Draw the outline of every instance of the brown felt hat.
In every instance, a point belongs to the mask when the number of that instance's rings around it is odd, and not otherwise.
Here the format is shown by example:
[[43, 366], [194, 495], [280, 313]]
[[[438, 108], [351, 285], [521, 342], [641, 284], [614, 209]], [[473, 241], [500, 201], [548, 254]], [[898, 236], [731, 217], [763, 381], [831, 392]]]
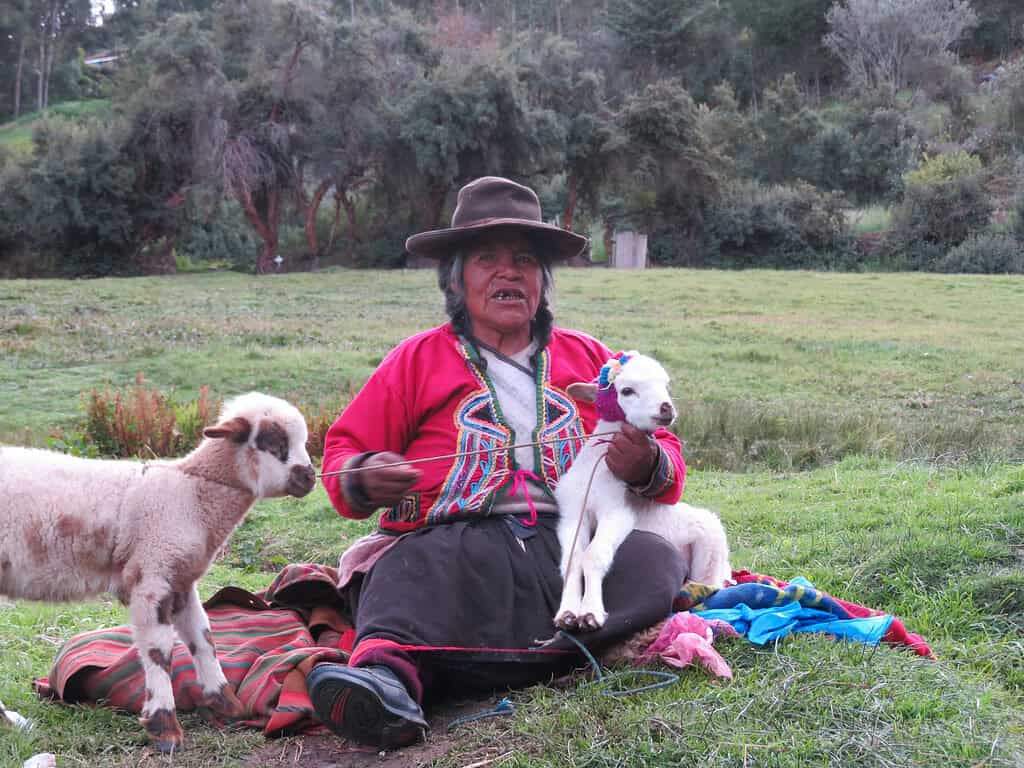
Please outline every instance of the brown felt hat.
[[580, 254], [589, 242], [586, 237], [543, 222], [538, 196], [529, 188], [502, 177], [486, 176], [468, 183], [459, 190], [450, 228], [417, 233], [406, 240], [406, 248], [411, 254], [434, 258], [442, 258], [450, 254], [457, 245], [478, 236], [481, 232], [500, 227], [510, 227], [521, 230], [532, 239], [539, 242], [544, 251], [538, 256], [556, 259], [568, 259]]

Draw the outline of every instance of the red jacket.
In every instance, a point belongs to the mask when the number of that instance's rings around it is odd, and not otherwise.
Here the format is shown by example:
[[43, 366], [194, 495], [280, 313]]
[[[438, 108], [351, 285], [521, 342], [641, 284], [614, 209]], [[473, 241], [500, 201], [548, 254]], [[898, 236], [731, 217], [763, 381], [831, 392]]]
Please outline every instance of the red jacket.
[[[462, 344], [449, 323], [405, 340], [388, 355], [326, 434], [322, 470], [328, 473], [359, 462], [367, 452], [393, 451], [410, 460], [510, 445], [513, 432], [502, 421], [496, 397], [472, 347]], [[565, 391], [570, 383], [591, 381], [613, 353], [587, 334], [556, 328], [538, 363], [538, 428], [533, 438], [554, 440], [537, 447], [541, 479], [552, 490], [582, 446], [584, 435], [593, 431], [597, 415], [591, 403], [576, 403]], [[517, 467], [512, 450], [417, 464], [423, 474], [404, 500], [381, 515], [380, 528], [398, 534], [429, 524], [488, 514], [499, 490], [506, 486]], [[655, 434], [662, 453], [655, 487], [644, 494], [669, 505], [679, 500], [685, 479], [685, 467], [678, 438], [661, 428]], [[353, 506], [343, 492], [342, 477], [334, 476], [322, 478], [335, 509], [348, 518], [366, 518], [374, 511]]]

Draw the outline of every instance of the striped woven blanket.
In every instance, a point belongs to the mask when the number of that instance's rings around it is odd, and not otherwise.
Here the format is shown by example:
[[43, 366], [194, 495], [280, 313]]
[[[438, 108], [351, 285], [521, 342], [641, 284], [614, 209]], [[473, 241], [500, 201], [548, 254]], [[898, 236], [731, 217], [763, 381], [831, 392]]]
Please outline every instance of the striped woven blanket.
[[[240, 725], [263, 729], [267, 736], [320, 730], [304, 685], [306, 674], [318, 661], [347, 662], [355, 632], [343, 618], [335, 586], [337, 575], [335, 568], [306, 564], [287, 566], [266, 590], [257, 595], [236, 587], [225, 587], [204, 603], [223, 670], [251, 717]], [[135, 713], [141, 712], [145, 694], [144, 674], [128, 626], [86, 632], [69, 640], [58, 652], [49, 677], [34, 681], [38, 695], [68, 702], [102, 702], [111, 707]], [[178, 711], [194, 711], [200, 694], [190, 653], [179, 640], [172, 653], [172, 686]]]

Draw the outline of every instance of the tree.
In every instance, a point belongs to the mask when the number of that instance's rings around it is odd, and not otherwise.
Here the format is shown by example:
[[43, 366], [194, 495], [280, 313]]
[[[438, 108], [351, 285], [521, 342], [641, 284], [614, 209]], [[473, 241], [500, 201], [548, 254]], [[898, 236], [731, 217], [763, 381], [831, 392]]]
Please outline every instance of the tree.
[[100, 275], [134, 272], [140, 232], [149, 213], [134, 187], [135, 170], [124, 151], [127, 130], [125, 124], [89, 122], [74, 126], [43, 119], [37, 126], [33, 134], [34, 156], [8, 172], [8, 180], [17, 180], [16, 184], [6, 184], [0, 205], [0, 227], [6, 222], [17, 226], [20, 238], [27, 240], [33, 253], [58, 260], [58, 271], [71, 275]]
[[409, 229], [437, 228], [450, 192], [473, 177], [490, 174], [521, 178], [550, 173], [556, 168], [564, 142], [564, 130], [552, 111], [531, 103], [513, 62], [486, 39], [478, 46], [445, 49], [438, 65], [423, 78], [412, 80], [394, 108], [399, 131], [386, 152], [381, 182], [389, 188], [389, 197], [405, 200], [410, 216]]
[[232, 109], [234, 94], [223, 73], [221, 53], [199, 13], [176, 14], [138, 41], [131, 57], [117, 78], [114, 102], [128, 119], [129, 133], [125, 151], [135, 166], [134, 190], [151, 209], [138, 233], [140, 247], [155, 247], [143, 269], [173, 271], [174, 262], [171, 250], [186, 213], [199, 199], [212, 216], [219, 193], [220, 169], [229, 127], [225, 115]]
[[557, 148], [560, 169], [564, 172], [564, 196], [561, 206], [561, 226], [572, 231], [580, 204], [592, 214], [597, 214], [601, 193], [607, 181], [610, 166], [609, 147], [615, 132], [614, 112], [609, 105], [603, 75], [592, 70], [578, 71], [578, 63], [582, 58], [577, 45], [561, 37], [543, 34], [521, 34], [511, 51], [517, 66], [520, 80], [525, 86], [530, 103], [550, 111], [559, 124], [559, 134], [564, 136], [564, 146]]
[[[349, 236], [349, 259], [354, 258], [353, 247], [364, 239], [357, 212], [355, 196], [377, 178], [384, 148], [388, 140], [388, 117], [385, 102], [387, 80], [382, 71], [374, 38], [385, 30], [376, 18], [338, 24], [329, 43], [330, 65], [324, 69], [321, 102], [323, 114], [309, 125], [297, 173], [296, 194], [308, 246], [315, 258], [332, 247], [338, 228], [341, 211], [345, 210]], [[321, 244], [315, 227], [317, 214], [324, 197], [333, 190], [334, 216], [327, 244]]]
[[225, 191], [237, 200], [247, 220], [264, 243], [255, 267], [258, 274], [270, 273], [278, 248], [280, 227], [287, 194], [301, 184], [302, 150], [310, 124], [322, 114], [318, 88], [322, 83], [325, 38], [331, 34], [332, 18], [327, 8], [316, 1], [294, 2], [288, 0], [233, 0], [219, 5], [218, 26], [221, 50], [225, 52], [225, 72], [236, 77], [237, 105], [228, 119], [229, 131], [222, 157], [222, 177]]
[[15, 61], [13, 68], [8, 64], [5, 68], [9, 82], [13, 83], [10, 112], [16, 118], [21, 114], [22, 104], [22, 91], [25, 74], [25, 68], [32, 28], [31, 10], [29, 0], [16, 0], [0, 9], [0, 49], [4, 54], [2, 61], [6, 62]]
[[[51, 103], [51, 86], [55, 72], [63, 72], [76, 61], [78, 45], [87, 34], [91, 18], [90, 0], [13, 0], [0, 6], [0, 70], [4, 75], [0, 80], [11, 83], [10, 91], [11, 105], [8, 111], [16, 117], [23, 111], [26, 101], [26, 88], [35, 78], [35, 107], [42, 110]], [[71, 85], [74, 91], [74, 77], [70, 77]]]
[[756, 97], [764, 88], [789, 73], [795, 74], [801, 83], [814, 86], [817, 92], [823, 82], [830, 79], [838, 63], [823, 43], [823, 37], [827, 33], [826, 12], [835, 0], [774, 0], [768, 3], [761, 0], [728, 0], [733, 5], [736, 25], [749, 31], [743, 35], [743, 48], [747, 58], [744, 69], [748, 77], [738, 78], [733, 88], [746, 95]]
[[998, 58], [1009, 58], [1013, 50], [1024, 45], [1024, 6], [1017, 0], [972, 0], [972, 5], [978, 16], [978, 23], [965, 43], [965, 54], [972, 55], [987, 59]]
[[610, 150], [614, 153], [616, 168], [616, 186], [627, 202], [626, 216], [649, 232], [667, 228], [681, 234], [685, 247], [691, 256], [699, 238], [705, 202], [718, 194], [722, 162], [704, 131], [704, 122], [690, 95], [677, 81], [659, 81], [647, 86], [641, 93], [629, 97], [617, 117], [619, 130]]
[[895, 90], [907, 85], [907, 66], [911, 59], [925, 59], [949, 48], [977, 23], [977, 17], [968, 0], [848, 0], [834, 4], [826, 16], [830, 30], [824, 39], [825, 44], [842, 62], [852, 85], [871, 88], [886, 85]]
[[730, 77], [736, 65], [736, 50], [740, 29], [733, 19], [731, 4], [717, 0], [624, 0], [611, 6], [608, 12], [608, 25], [624, 41], [623, 62], [645, 82], [676, 77], [692, 93], [701, 98], [716, 84]]
[[777, 88], [770, 88], [765, 91], [755, 127], [756, 134], [746, 139], [753, 155], [751, 169], [757, 178], [768, 183], [782, 183], [800, 179], [814, 183], [819, 177], [818, 138], [825, 127], [815, 111], [808, 107], [805, 97], [798, 88], [795, 77], [791, 74], [785, 77]]

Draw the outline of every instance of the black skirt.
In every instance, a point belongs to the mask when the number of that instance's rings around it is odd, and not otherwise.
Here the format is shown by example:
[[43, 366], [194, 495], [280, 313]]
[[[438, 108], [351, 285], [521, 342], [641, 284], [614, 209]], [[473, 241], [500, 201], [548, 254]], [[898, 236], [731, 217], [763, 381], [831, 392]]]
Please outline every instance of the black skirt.
[[[415, 658], [426, 688], [458, 692], [517, 687], [543, 681], [581, 665], [584, 658], [572, 642], [562, 636], [543, 648], [537, 643], [555, 636], [553, 620], [562, 592], [555, 516], [541, 515], [534, 528], [526, 528], [513, 517], [495, 516], [428, 527], [402, 538], [378, 560], [362, 580], [349, 586], [347, 596], [355, 623], [357, 642], [373, 638], [394, 641]], [[651, 533], [634, 531], [620, 547], [604, 583], [604, 599], [609, 618], [600, 630], [575, 636], [595, 652], [669, 616], [672, 602], [687, 575], [685, 561], [667, 541]]]

